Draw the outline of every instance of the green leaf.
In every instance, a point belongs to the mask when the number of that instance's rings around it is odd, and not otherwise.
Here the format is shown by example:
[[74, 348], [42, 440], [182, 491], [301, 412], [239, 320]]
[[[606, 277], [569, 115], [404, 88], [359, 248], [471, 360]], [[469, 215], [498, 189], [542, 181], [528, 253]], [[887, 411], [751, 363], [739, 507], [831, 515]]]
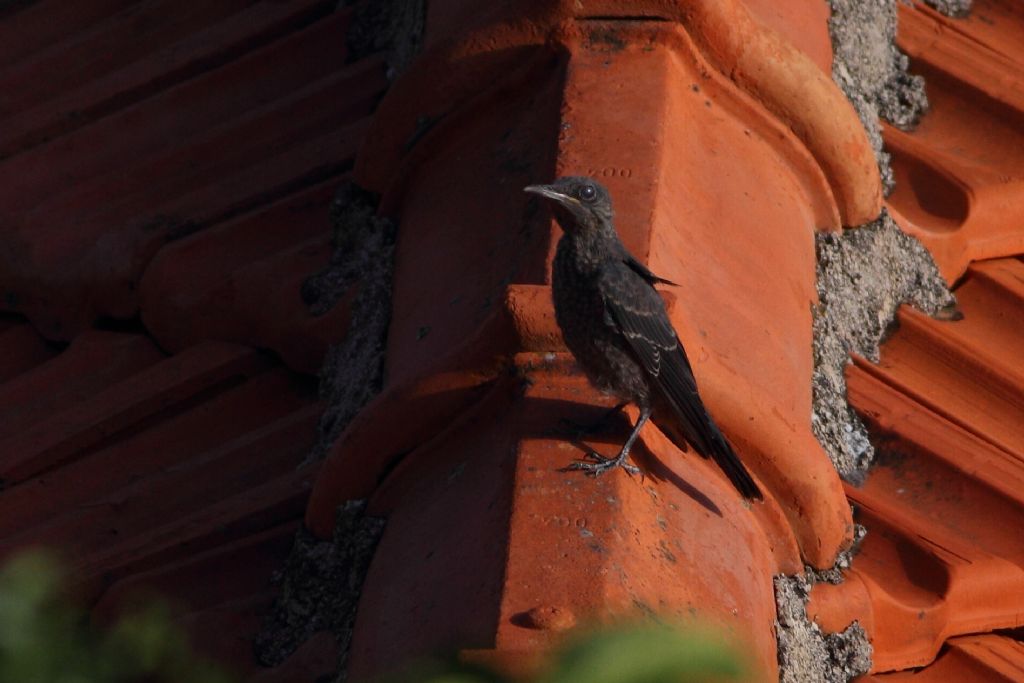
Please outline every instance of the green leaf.
[[743, 658], [734, 647], [709, 632], [675, 630], [667, 627], [644, 626], [625, 629], [601, 631], [569, 644], [555, 659], [551, 671], [540, 679], [542, 683], [678, 683], [682, 681], [740, 681], [747, 676], [747, 668]]

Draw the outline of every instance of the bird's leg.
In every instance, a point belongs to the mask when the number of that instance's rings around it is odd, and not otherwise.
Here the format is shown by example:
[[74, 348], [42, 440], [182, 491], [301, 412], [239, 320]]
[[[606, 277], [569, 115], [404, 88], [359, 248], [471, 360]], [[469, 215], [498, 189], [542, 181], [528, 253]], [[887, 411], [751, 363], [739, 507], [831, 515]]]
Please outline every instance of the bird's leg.
[[617, 405], [609, 409], [598, 419], [591, 423], [579, 423], [566, 419], [562, 419], [561, 422], [576, 433], [576, 438], [581, 438], [598, 432], [604, 429], [608, 422], [619, 414], [628, 404], [628, 402], [622, 402]]
[[585, 471], [596, 476], [616, 467], [621, 467], [631, 474], [639, 474], [639, 468], [626, 463], [630, 450], [638, 437], [641, 430], [652, 414], [652, 408], [648, 406], [642, 406], [639, 418], [631, 433], [623, 445], [618, 455], [613, 458], [606, 458], [593, 451], [588, 452], [588, 456], [597, 462], [587, 463], [577, 462], [570, 465], [570, 469]]

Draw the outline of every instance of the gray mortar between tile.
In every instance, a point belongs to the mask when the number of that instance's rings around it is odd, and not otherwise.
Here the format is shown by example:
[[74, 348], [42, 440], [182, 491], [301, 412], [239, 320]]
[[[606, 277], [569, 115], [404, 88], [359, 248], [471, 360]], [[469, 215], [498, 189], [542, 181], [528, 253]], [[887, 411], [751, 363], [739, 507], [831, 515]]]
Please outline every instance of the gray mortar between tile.
[[883, 148], [880, 118], [902, 129], [912, 128], [928, 107], [923, 78], [907, 73], [909, 59], [895, 45], [897, 16], [895, 0], [830, 0], [831, 13], [829, 28], [834, 54], [832, 74], [834, 80], [853, 105], [866, 131], [877, 158], [885, 193], [889, 194], [894, 184], [889, 154]]
[[877, 363], [880, 344], [889, 330], [899, 306], [907, 302], [927, 314], [937, 314], [956, 304], [930, 255], [920, 242], [899, 229], [885, 210], [876, 221], [840, 234], [820, 234], [817, 238], [817, 287], [819, 299], [813, 322], [812, 429], [843, 478], [855, 484], [862, 483], [875, 454], [865, 427], [848, 404], [844, 371], [853, 353]]
[[[383, 382], [385, 341], [390, 318], [395, 230], [394, 222], [377, 215], [377, 198], [349, 181], [340, 186], [328, 211], [333, 229], [333, 255], [327, 267], [306, 280], [300, 293], [314, 316], [330, 311], [353, 287], [358, 288], [353, 300], [349, 324], [340, 343], [330, 347], [320, 374], [320, 394], [327, 405], [318, 425], [318, 439], [303, 464], [321, 460], [358, 411], [380, 390]], [[313, 635], [326, 630], [333, 634], [339, 650], [336, 681], [344, 682], [354, 620], [364, 578], [385, 521], [364, 516], [365, 501], [350, 501], [340, 506], [333, 540], [321, 542], [301, 528], [278, 580], [280, 592], [274, 606], [254, 644], [255, 656], [264, 666], [278, 666]]]
[[[300, 294], [314, 316], [326, 313], [355, 288], [349, 324], [340, 341], [329, 349], [320, 373], [320, 394], [327, 406], [318, 426], [318, 439], [303, 464], [321, 460], [361, 408], [380, 391], [383, 384], [386, 338], [390, 320], [396, 223], [377, 214], [378, 198], [350, 181], [340, 186], [329, 211], [333, 232], [333, 252], [328, 266], [305, 281]], [[340, 506], [333, 539], [321, 542], [304, 529], [297, 533], [294, 545], [277, 580], [281, 591], [254, 644], [255, 657], [265, 666], [278, 666], [317, 632], [332, 632], [338, 647], [337, 683], [347, 680], [347, 666], [353, 626], [364, 579], [384, 525], [384, 520], [364, 516], [365, 501], [349, 501]], [[340, 0], [338, 10], [352, 5], [353, 15], [345, 38], [349, 63], [377, 54], [385, 59], [389, 81], [399, 77], [422, 47], [425, 16], [424, 0]]]
[[338, 7], [353, 6], [353, 19], [347, 34], [348, 61], [352, 62], [371, 55], [382, 55], [388, 65], [387, 76], [392, 81], [406, 69], [422, 48], [426, 15], [425, 0], [342, 0]]
[[870, 670], [872, 649], [865, 632], [859, 623], [854, 622], [841, 633], [824, 634], [818, 625], [806, 619], [806, 606], [812, 581], [800, 576], [777, 576], [774, 584], [777, 602], [779, 606], [776, 624], [781, 683], [844, 683]]
[[961, 18], [965, 17], [969, 14], [972, 7], [972, 0], [925, 0], [926, 4], [932, 7], [937, 11], [949, 17], [956, 18]]
[[340, 343], [330, 346], [320, 373], [320, 393], [327, 406], [318, 426], [319, 438], [305, 462], [317, 461], [325, 457], [329, 448], [365, 403], [379, 392], [383, 382], [384, 352], [391, 310], [391, 295], [396, 227], [392, 220], [376, 215], [377, 198], [348, 181], [338, 191], [330, 207], [330, 217], [334, 233], [334, 248], [330, 265], [305, 281], [301, 293], [314, 315], [320, 315], [332, 309], [353, 287], [357, 288], [349, 324]]
[[[842, 477], [855, 484], [862, 483], [875, 454], [866, 429], [848, 403], [845, 372], [852, 353], [877, 362], [880, 344], [891, 329], [897, 308], [906, 302], [929, 314], [948, 313], [956, 304], [928, 251], [916, 239], [903, 233], [885, 210], [875, 221], [837, 234], [821, 234], [816, 239], [818, 303], [813, 324], [812, 430]], [[895, 186], [888, 153], [884, 150], [879, 118], [901, 128], [911, 128], [927, 109], [923, 78], [907, 73], [908, 59], [895, 47], [896, 0], [829, 0], [832, 13], [829, 26], [834, 52], [833, 79], [853, 104], [867, 132], [878, 162], [886, 195]], [[841, 583], [843, 570], [849, 567], [866, 530], [858, 526], [854, 546], [840, 555], [834, 568], [822, 571], [806, 568], [804, 576], [776, 576], [778, 658], [781, 682], [844, 682], [870, 670], [871, 647], [864, 629], [856, 622], [838, 634], [826, 634], [806, 616], [806, 604], [810, 588], [817, 582]], [[937, 0], [934, 5], [956, 4]]]
[[[814, 360], [812, 428], [842, 477], [854, 483], [861, 483], [874, 455], [865, 427], [847, 404], [844, 371], [852, 353], [877, 361], [878, 348], [900, 305], [907, 302], [932, 315], [956, 304], [929, 253], [916, 239], [901, 232], [885, 210], [874, 222], [834, 235], [817, 236], [817, 287], [819, 298], [814, 324]], [[883, 177], [891, 187], [892, 179], [888, 153], [882, 147], [879, 116], [902, 128], [912, 127], [927, 108], [923, 78], [906, 73], [907, 59], [894, 45], [896, 29], [896, 0], [830, 0], [831, 14], [829, 28], [834, 51], [833, 78], [854, 105], [872, 141]]]
[[333, 539], [322, 542], [303, 529], [297, 535], [285, 567], [275, 578], [280, 592], [254, 643], [254, 655], [263, 666], [279, 666], [301, 645], [318, 632], [331, 632], [338, 646], [336, 683], [344, 683], [347, 677], [347, 663], [357, 608], [364, 579], [377, 544], [384, 530], [385, 519], [365, 516], [366, 501], [350, 501], [339, 507]]

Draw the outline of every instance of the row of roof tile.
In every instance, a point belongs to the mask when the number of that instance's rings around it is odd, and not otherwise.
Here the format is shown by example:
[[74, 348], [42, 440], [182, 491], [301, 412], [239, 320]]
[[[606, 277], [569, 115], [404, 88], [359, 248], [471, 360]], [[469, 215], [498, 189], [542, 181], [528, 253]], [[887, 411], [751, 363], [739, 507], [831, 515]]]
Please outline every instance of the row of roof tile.
[[[37, 2], [9, 11], [0, 30], [1, 83], [17, 95], [0, 112], [0, 201], [5, 239], [0, 252], [0, 410], [0, 546], [7, 552], [42, 541], [63, 547], [99, 617], [114, 612], [140, 588], [157, 588], [181, 599], [179, 618], [223, 658], [252, 673], [246, 640], [270, 598], [266, 578], [304, 512], [311, 529], [328, 536], [341, 498], [373, 495], [372, 511], [390, 515], [389, 529], [367, 582], [353, 647], [353, 672], [363, 675], [453, 640], [475, 650], [530, 655], [557, 639], [560, 628], [534, 628], [521, 615], [546, 609], [586, 618], [655, 610], [685, 615], [697, 607], [751, 641], [765, 671], [774, 668], [772, 573], [829, 564], [851, 535], [847, 497], [870, 532], [843, 585], [818, 585], [808, 609], [830, 631], [859, 618], [873, 641], [875, 673], [929, 665], [920, 676], [1020, 677], [1020, 633], [965, 635], [1021, 626], [1024, 583], [1018, 528], [1022, 512], [1024, 264], [1017, 258], [972, 262], [1024, 252], [1016, 139], [1024, 105], [1013, 73], [1024, 62], [1021, 12], [995, 0], [979, 0], [971, 19], [953, 22], [920, 5], [901, 8], [900, 43], [929, 80], [933, 110], [915, 133], [886, 130], [898, 184], [889, 204], [902, 227], [924, 241], [959, 294], [965, 320], [943, 324], [906, 310], [878, 365], [860, 361], [849, 370], [849, 396], [880, 444], [881, 459], [862, 488], [843, 487], [809, 431], [808, 387], [814, 232], [877, 206], [873, 165], [851, 112], [821, 75], [827, 38], [819, 14], [752, 2], [752, 11], [811, 56], [769, 34], [736, 34], [759, 27], [741, 4], [600, 3], [599, 14], [575, 16], [527, 3], [506, 2], [477, 15], [469, 3], [429, 3], [427, 53], [372, 124], [369, 119], [388, 83], [379, 57], [346, 64], [342, 37], [353, 15], [320, 1], [222, 3], [183, 10], [168, 21], [166, 1]], [[600, 400], [561, 362], [546, 300], [553, 232], [514, 189], [550, 173], [582, 169], [604, 177], [617, 194], [624, 240], [662, 274], [706, 296], [669, 299], [709, 404], [771, 492], [767, 505], [747, 511], [703, 463], [677, 454], [657, 433], [644, 432], [652, 481], [586, 480], [556, 471], [574, 452], [555, 433], [554, 419]], [[330, 253], [325, 216], [333, 186], [353, 168], [358, 181], [384, 194], [383, 207], [403, 216], [385, 393], [338, 443], [324, 468], [301, 466], [321, 410], [309, 374], [349, 319], [346, 300], [320, 319], [306, 314], [297, 287]], [[293, 661], [294, 671], [331, 670], [330, 646], [317, 640]], [[796, 101], [785, 65], [795, 65], [817, 95]], [[774, 72], [737, 45], [786, 55]], [[855, 150], [858, 163], [843, 167], [838, 149]], [[138, 318], [147, 331], [112, 322]], [[368, 129], [373, 145], [355, 161]]]
[[0, 320], [0, 548], [3, 556], [40, 543], [60, 550], [96, 619], [107, 619], [155, 590], [172, 601], [173, 614], [203, 650], [252, 680], [311, 680], [336, 668], [336, 646], [318, 638], [276, 672], [258, 671], [250, 643], [273, 597], [270, 575], [283, 563], [302, 515], [317, 465], [299, 466], [312, 446], [322, 408], [313, 377], [327, 348], [349, 321], [346, 304], [320, 317], [309, 316], [299, 294], [301, 280], [327, 263], [331, 251], [327, 208], [335, 188], [350, 168], [370, 115], [387, 84], [384, 63], [373, 57], [348, 64], [344, 37], [353, 12], [321, 0], [201, 3], [187, 8], [160, 0], [73, 3], [39, 0], [8, 9], [0, 31], [1, 86], [9, 95], [0, 107], [0, 288], [4, 313]]

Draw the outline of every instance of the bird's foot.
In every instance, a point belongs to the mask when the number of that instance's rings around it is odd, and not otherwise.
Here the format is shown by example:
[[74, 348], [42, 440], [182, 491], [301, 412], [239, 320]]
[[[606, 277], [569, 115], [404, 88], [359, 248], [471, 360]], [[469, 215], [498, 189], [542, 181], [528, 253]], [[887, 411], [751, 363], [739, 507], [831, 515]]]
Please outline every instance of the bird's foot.
[[636, 475], [640, 474], [639, 468], [626, 462], [628, 453], [620, 453], [617, 457], [611, 458], [607, 458], [590, 449], [586, 456], [594, 462], [574, 462], [568, 466], [567, 470], [578, 470], [583, 471], [592, 476], [598, 476], [618, 467], [622, 467], [629, 475]]

